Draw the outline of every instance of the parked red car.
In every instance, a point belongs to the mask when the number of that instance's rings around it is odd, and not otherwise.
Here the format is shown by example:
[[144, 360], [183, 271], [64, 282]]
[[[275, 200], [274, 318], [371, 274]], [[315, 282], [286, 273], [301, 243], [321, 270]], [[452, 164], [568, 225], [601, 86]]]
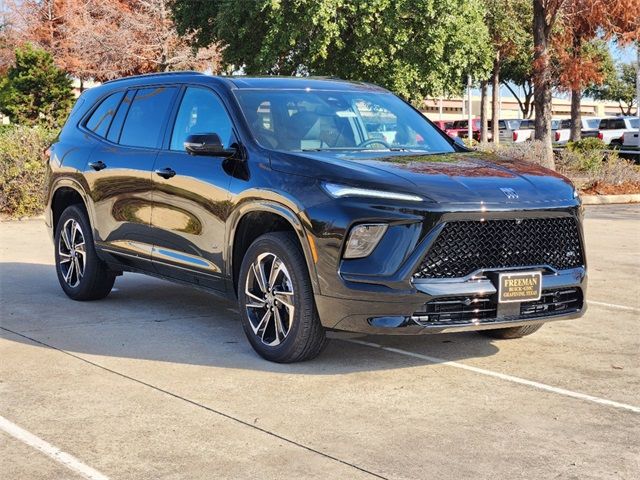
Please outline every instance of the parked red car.
[[439, 129], [446, 132], [449, 129], [453, 127], [453, 123], [455, 123], [451, 121], [437, 120], [436, 121], [432, 121]]
[[[452, 127], [444, 131], [450, 136], [454, 137], [458, 136], [465, 139], [468, 135], [468, 119], [463, 120], [458, 120], [454, 121]], [[472, 118], [472, 134], [480, 131], [481, 127], [480, 118]]]

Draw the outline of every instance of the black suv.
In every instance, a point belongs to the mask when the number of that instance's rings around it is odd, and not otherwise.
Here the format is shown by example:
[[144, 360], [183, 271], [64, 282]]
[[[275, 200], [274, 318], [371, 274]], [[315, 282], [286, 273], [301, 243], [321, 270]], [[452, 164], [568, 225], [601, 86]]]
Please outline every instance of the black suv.
[[204, 288], [237, 300], [245, 333], [258, 354], [277, 363], [314, 358], [326, 344], [325, 332], [332, 329], [371, 333], [411, 334], [480, 330], [499, 338], [516, 338], [536, 331], [544, 321], [582, 316], [585, 306], [586, 270], [579, 197], [568, 179], [535, 165], [485, 156], [469, 151], [439, 131], [413, 107], [378, 86], [330, 79], [217, 77], [188, 72], [133, 77], [105, 83], [82, 94], [54, 145], [50, 147], [47, 221], [54, 239], [57, 275], [64, 292], [75, 301], [105, 298], [122, 271], [140, 272]]

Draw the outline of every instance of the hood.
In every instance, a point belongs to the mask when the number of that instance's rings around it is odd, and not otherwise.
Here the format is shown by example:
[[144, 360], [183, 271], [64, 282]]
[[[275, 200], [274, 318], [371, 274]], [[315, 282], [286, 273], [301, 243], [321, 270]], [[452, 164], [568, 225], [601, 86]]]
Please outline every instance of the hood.
[[574, 188], [568, 179], [557, 173], [532, 163], [501, 158], [493, 154], [474, 152], [429, 155], [403, 154], [389, 156], [387, 152], [357, 152], [353, 153], [319, 152], [306, 152], [297, 154], [273, 155], [272, 160], [272, 169], [319, 178], [329, 181], [351, 185], [385, 189], [400, 188], [402, 192], [415, 193], [438, 203], [528, 204], [532, 206], [540, 204], [576, 202], [573, 196]]

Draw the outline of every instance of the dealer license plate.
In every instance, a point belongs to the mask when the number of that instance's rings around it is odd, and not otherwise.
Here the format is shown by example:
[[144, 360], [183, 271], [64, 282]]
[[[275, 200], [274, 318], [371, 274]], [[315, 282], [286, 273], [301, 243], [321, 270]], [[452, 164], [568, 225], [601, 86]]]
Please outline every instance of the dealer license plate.
[[540, 300], [541, 296], [541, 290], [542, 276], [540, 271], [532, 272], [521, 272], [503, 273], [499, 274], [499, 302], [504, 303], [530, 301]]

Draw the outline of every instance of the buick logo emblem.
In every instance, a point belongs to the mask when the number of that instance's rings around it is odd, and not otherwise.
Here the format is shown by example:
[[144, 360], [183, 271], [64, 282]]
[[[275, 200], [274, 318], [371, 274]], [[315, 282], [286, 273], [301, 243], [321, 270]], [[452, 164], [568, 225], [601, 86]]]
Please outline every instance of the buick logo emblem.
[[509, 199], [514, 200], [519, 198], [518, 194], [517, 193], [514, 189], [510, 188], [500, 188], [500, 189], [505, 196]]

